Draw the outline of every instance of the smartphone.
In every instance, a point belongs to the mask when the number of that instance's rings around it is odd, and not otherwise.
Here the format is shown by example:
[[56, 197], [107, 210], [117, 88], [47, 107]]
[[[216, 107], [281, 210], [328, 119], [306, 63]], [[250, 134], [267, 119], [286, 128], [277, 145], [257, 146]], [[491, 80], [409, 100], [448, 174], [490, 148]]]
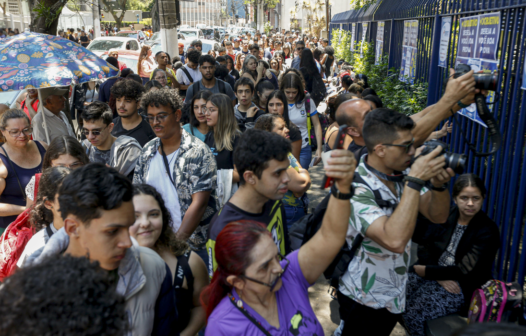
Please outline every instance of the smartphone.
[[[339, 127], [338, 133], [333, 146], [333, 150], [336, 149], [343, 149], [343, 146], [345, 138], [346, 131], [348, 127], [347, 125], [343, 125]], [[325, 189], [332, 186], [333, 182], [333, 179], [329, 177], [325, 176], [322, 182], [321, 189]]]

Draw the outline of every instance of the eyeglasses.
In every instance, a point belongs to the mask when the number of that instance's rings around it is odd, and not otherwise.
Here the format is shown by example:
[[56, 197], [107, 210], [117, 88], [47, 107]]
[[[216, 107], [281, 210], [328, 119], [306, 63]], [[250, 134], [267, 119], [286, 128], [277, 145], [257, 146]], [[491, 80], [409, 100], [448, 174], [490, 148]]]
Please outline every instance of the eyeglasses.
[[278, 253], [277, 257], [278, 256], [282, 262], [284, 259], [286, 262], [285, 266], [283, 267], [281, 272], [272, 283], [269, 284], [249, 277], [245, 275], [240, 275], [246, 279], [259, 284], [266, 286], [270, 288], [270, 292], [272, 292], [279, 280], [285, 272], [287, 269], [290, 263], [290, 261], [283, 256], [279, 253]]
[[306, 48], [304, 47], [297, 47], [296, 50], [298, 51], [302, 51]]
[[99, 136], [103, 130], [107, 128], [109, 125], [102, 129], [98, 129], [94, 130], [83, 129], [81, 133], [86, 136], [87, 136], [91, 133], [94, 136]]
[[389, 146], [400, 147], [405, 148], [405, 152], [408, 153], [413, 146], [415, 141], [414, 138], [413, 138], [411, 142], [407, 144], [381, 144], [385, 146]]
[[155, 116], [148, 116], [146, 117], [148, 121], [150, 124], [155, 123], [156, 119], [159, 123], [161, 123], [165, 122], [166, 118], [170, 115], [175, 113], [171, 113], [169, 114], [162, 114]]
[[202, 113], [205, 115], [211, 115], [213, 113], [217, 112], [217, 110], [213, 109], [212, 110], [208, 108], [204, 107], [203, 106]]
[[8, 130], [8, 132], [12, 137], [16, 138], [22, 133], [27, 136], [31, 135], [33, 131], [33, 129], [32, 127], [28, 127], [20, 131], [21, 130]]

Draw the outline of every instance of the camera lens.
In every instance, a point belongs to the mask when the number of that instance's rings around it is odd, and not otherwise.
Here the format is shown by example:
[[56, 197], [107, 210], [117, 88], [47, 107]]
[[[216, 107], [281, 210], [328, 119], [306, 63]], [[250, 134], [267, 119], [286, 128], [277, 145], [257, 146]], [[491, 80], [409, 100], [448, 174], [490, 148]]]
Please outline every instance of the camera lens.
[[495, 91], [497, 90], [497, 82], [498, 78], [497, 74], [493, 73], [490, 74], [488, 73], [484, 74], [474, 74], [474, 78], [476, 83], [475, 86], [477, 89]]
[[457, 174], [461, 174], [463, 173], [465, 168], [466, 160], [467, 159], [465, 155], [453, 153], [449, 152], [445, 154], [446, 164], [445, 168], [449, 167], [450, 168]]

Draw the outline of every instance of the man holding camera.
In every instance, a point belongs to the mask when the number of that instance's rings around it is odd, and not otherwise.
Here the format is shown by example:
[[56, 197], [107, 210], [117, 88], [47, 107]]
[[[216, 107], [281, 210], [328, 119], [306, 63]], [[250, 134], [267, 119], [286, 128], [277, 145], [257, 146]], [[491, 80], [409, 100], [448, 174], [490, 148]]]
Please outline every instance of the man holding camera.
[[[468, 106], [474, 102], [475, 94], [481, 92], [479, 89], [475, 90], [475, 81], [472, 70], [460, 77], [454, 78], [455, 71], [450, 69], [450, 78], [447, 84], [445, 92], [441, 99], [435, 104], [410, 117], [416, 124], [412, 131], [415, 141], [415, 147], [422, 145], [429, 136], [442, 121], [456, 113], [463, 107]], [[367, 102], [357, 99], [353, 99], [342, 103], [336, 112], [336, 120], [339, 125], [345, 125], [349, 126], [346, 133], [354, 139], [348, 149], [354, 153], [358, 161], [363, 154], [367, 153], [367, 148], [363, 136], [362, 128], [366, 115], [371, 111], [371, 107]], [[487, 94], [483, 90], [482, 93]]]
[[340, 316], [345, 322], [342, 335], [390, 335], [405, 307], [405, 290], [410, 257], [411, 239], [419, 212], [434, 223], [446, 222], [449, 212], [450, 198], [446, 183], [455, 175], [451, 168], [446, 168], [446, 162], [440, 146], [413, 161], [415, 138], [413, 132], [416, 123], [407, 116], [389, 109], [381, 108], [367, 113], [363, 126], [363, 138], [369, 154], [362, 157], [356, 171], [363, 181], [353, 182], [355, 193], [351, 200], [352, 209], [347, 237], [349, 247], [359, 234], [364, 237], [356, 256], [350, 263], [340, 282], [338, 297], [340, 305]]

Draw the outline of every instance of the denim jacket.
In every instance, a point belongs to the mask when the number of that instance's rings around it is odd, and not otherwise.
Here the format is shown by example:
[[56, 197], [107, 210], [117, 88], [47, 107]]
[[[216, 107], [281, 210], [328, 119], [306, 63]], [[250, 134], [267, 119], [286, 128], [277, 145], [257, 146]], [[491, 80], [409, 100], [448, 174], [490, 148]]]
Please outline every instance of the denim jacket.
[[[173, 173], [173, 178], [177, 192], [181, 210], [181, 220], [183, 219], [192, 202], [192, 195], [197, 192], [210, 191], [211, 193], [207, 207], [199, 225], [190, 237], [188, 242], [193, 250], [205, 249], [206, 240], [209, 222], [218, 209], [216, 197], [216, 188], [217, 168], [216, 161], [210, 149], [201, 141], [181, 128], [181, 142]], [[160, 145], [160, 138], [155, 138], [148, 142], [143, 148], [135, 167], [135, 171], [133, 180], [133, 184], [146, 183], [151, 160], [155, 155]], [[166, 183], [171, 183], [170, 179], [166, 178]], [[165, 200], [165, 202], [170, 202], [170, 200]]]

